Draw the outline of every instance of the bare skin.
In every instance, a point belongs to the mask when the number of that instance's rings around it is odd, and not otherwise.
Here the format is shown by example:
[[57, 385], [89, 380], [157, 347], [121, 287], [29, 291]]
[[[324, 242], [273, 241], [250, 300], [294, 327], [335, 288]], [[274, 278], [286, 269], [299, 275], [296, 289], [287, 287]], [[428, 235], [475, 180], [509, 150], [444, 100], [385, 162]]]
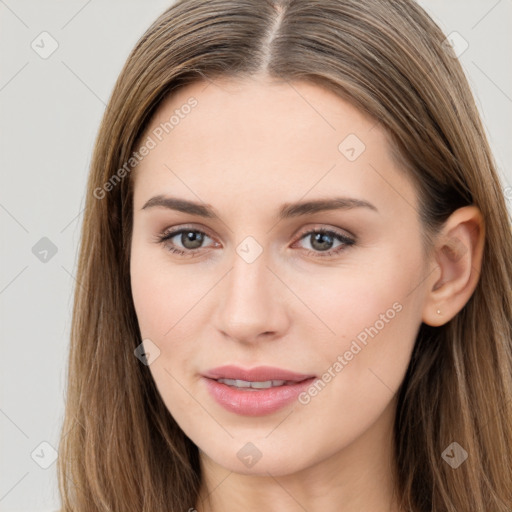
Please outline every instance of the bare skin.
[[[427, 259], [422, 250], [419, 198], [409, 178], [391, 159], [388, 142], [380, 125], [334, 94], [310, 83], [272, 83], [265, 77], [233, 81], [197, 82], [180, 90], [162, 104], [146, 132], [147, 136], [193, 96], [199, 103], [152, 149], [134, 172], [134, 220], [131, 253], [131, 279], [134, 302], [143, 339], [149, 339], [161, 352], [149, 367], [163, 401], [186, 435], [199, 447], [203, 477], [199, 500], [188, 505], [200, 512], [262, 511], [399, 512], [394, 496], [392, 435], [397, 391], [403, 379], [421, 322], [440, 326], [458, 313], [469, 299], [477, 283], [484, 237], [481, 215], [474, 206], [458, 209], [444, 225], [432, 257]], [[212, 399], [200, 374], [224, 363], [250, 368], [268, 365], [317, 376], [326, 386], [271, 414], [251, 417], [228, 411]], [[283, 204], [338, 197], [356, 198], [374, 206], [324, 210], [279, 220], [278, 213]], [[212, 206], [220, 218], [210, 218], [158, 206], [142, 208], [148, 200], [161, 194]], [[204, 233], [202, 242], [193, 246], [181, 233], [161, 243], [156, 238], [172, 228]], [[236, 455], [250, 442], [262, 457], [250, 467]], [[334, 231], [322, 240], [308, 232], [320, 229]], [[458, 257], [442, 249], [457, 239]], [[256, 251], [262, 252], [250, 263], [242, 255]], [[188, 254], [172, 253], [171, 246]], [[350, 245], [336, 234], [354, 241]]]

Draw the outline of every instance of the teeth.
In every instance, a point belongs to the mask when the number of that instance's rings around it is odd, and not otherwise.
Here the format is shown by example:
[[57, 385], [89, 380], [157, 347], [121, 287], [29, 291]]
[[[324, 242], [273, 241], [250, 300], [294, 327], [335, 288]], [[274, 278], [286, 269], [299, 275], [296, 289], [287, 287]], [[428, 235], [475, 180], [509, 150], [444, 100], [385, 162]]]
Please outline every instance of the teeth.
[[265, 389], [272, 387], [282, 386], [289, 381], [282, 380], [272, 380], [261, 382], [254, 382], [241, 380], [227, 379], [218, 379], [218, 382], [231, 386], [239, 388]]

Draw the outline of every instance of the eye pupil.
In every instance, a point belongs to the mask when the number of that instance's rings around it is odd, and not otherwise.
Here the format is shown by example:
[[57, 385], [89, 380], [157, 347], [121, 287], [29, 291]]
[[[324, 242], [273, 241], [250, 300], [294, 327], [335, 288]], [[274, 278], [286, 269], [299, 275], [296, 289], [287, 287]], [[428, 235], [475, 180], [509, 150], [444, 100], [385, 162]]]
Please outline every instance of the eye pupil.
[[[332, 245], [332, 236], [326, 233], [317, 233], [312, 235], [313, 237], [312, 247], [313, 247], [318, 250], [326, 250], [330, 249], [330, 245]], [[327, 239], [327, 244], [329, 247], [325, 247], [325, 239]], [[323, 243], [321, 242], [324, 241]]]
[[[195, 249], [200, 247], [203, 241], [203, 234], [199, 232], [193, 231], [183, 231], [181, 238], [181, 242], [185, 248], [190, 249]], [[193, 246], [188, 245], [190, 241]]]

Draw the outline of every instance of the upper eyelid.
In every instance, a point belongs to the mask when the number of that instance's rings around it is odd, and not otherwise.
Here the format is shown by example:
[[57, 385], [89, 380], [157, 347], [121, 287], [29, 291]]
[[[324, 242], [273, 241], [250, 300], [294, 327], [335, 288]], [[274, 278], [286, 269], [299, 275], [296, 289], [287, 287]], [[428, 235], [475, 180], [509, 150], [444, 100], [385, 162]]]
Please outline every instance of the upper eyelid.
[[195, 231], [204, 234], [212, 239], [216, 238], [209, 234], [208, 230], [202, 228], [198, 228], [191, 226], [184, 225], [184, 226], [173, 227], [165, 229], [160, 233], [159, 237], [167, 237], [172, 238], [177, 235], [184, 231]]
[[[298, 234], [294, 236], [294, 243], [300, 240], [307, 235], [318, 231], [331, 232], [336, 235], [346, 238], [348, 238], [355, 242], [357, 241], [357, 237], [346, 229], [331, 227], [327, 225], [317, 223], [310, 227], [299, 230]], [[194, 231], [199, 232], [209, 237], [210, 239], [215, 240], [215, 237], [210, 235], [207, 229], [195, 227], [189, 225], [185, 225], [166, 229], [161, 233], [160, 237], [169, 239], [173, 238], [184, 231]]]

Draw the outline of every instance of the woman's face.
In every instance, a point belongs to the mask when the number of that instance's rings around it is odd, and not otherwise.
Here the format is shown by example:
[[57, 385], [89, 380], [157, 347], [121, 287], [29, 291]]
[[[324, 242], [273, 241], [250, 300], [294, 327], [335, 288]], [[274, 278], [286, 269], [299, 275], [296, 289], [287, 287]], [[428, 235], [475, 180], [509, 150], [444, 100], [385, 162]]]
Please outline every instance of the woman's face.
[[[181, 428], [209, 460], [237, 473], [282, 475], [294, 473], [358, 445], [388, 433], [393, 418], [396, 392], [403, 379], [422, 318], [426, 289], [427, 263], [423, 260], [417, 196], [410, 180], [393, 164], [382, 128], [333, 93], [308, 83], [273, 83], [258, 80], [197, 82], [180, 90], [162, 104], [143, 138], [142, 161], [134, 172], [134, 219], [131, 252], [131, 280], [134, 303], [151, 373], [164, 403]], [[261, 366], [273, 367], [275, 371], [246, 373]], [[215, 368], [230, 365], [232, 372]], [[320, 208], [324, 200], [330, 208]]]

